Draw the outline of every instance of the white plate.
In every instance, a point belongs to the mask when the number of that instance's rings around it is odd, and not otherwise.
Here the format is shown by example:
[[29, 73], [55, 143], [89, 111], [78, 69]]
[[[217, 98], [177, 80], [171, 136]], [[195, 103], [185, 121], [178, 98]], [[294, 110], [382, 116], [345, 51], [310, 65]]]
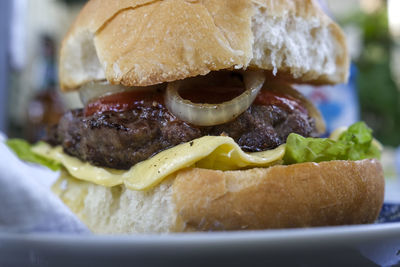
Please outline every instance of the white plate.
[[183, 234], [153, 235], [105, 236], [83, 235], [35, 234], [14, 234], [0, 233], [0, 266], [209, 266], [220, 265], [235, 266], [348, 266], [374, 266], [378, 265], [387, 266], [400, 262], [400, 223], [387, 223], [383, 224], [279, 230]]

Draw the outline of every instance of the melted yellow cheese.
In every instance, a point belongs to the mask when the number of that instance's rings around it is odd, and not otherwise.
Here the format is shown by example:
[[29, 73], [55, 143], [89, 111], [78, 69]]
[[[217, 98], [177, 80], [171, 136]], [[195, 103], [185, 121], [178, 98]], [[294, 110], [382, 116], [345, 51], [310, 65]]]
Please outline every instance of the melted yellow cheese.
[[217, 136], [205, 136], [187, 143], [182, 144], [161, 152], [149, 159], [134, 165], [131, 169], [124, 171], [94, 166], [86, 162], [81, 161], [64, 153], [61, 146], [53, 147], [44, 143], [41, 143], [33, 147], [33, 151], [38, 154], [61, 163], [71, 176], [83, 180], [109, 187], [121, 184], [132, 190], [146, 190], [158, 184], [164, 179], [170, 175], [186, 167], [196, 167], [221, 170], [232, 170], [257, 167], [267, 167], [281, 162], [285, 152], [285, 147], [282, 145], [275, 149], [262, 152], [250, 153], [244, 153], [231, 137]]

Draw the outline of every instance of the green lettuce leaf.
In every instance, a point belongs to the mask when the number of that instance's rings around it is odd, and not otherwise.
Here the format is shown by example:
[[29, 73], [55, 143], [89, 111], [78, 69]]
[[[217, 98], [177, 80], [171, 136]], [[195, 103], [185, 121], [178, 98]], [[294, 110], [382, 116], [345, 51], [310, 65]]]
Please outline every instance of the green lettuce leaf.
[[[291, 164], [307, 162], [318, 162], [334, 160], [358, 160], [372, 158], [380, 158], [380, 149], [373, 140], [372, 131], [364, 122], [359, 122], [352, 125], [335, 140], [326, 138], [305, 138], [297, 134], [290, 134], [287, 139], [284, 158], [283, 157], [284, 164]], [[56, 170], [60, 169], [60, 164], [52, 160], [43, 157], [34, 153], [30, 144], [24, 140], [20, 139], [10, 139], [5, 142], [17, 155], [20, 159], [45, 166], [52, 170]]]
[[380, 158], [380, 150], [373, 142], [372, 130], [363, 122], [357, 122], [349, 127], [346, 131], [342, 133], [336, 141], [328, 138], [305, 138], [297, 134], [290, 134], [287, 139], [285, 154], [283, 159], [285, 164], [292, 164], [306, 162], [318, 162], [334, 160], [359, 160], [371, 158]]
[[20, 139], [8, 139], [6, 142], [7, 146], [12, 149], [21, 160], [38, 164], [45, 166], [54, 171], [56, 171], [60, 169], [61, 165], [53, 160], [47, 159], [41, 156], [36, 154], [32, 151], [32, 147], [27, 141]]

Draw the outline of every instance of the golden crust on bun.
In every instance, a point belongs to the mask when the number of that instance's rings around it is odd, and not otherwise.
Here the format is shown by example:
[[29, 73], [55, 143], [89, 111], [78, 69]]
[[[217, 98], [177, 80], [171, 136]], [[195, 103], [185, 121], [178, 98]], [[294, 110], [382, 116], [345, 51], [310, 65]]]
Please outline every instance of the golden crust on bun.
[[192, 168], [181, 170], [159, 185], [147, 191], [134, 191], [121, 186], [111, 188], [80, 181], [65, 174], [54, 187], [55, 191], [60, 197], [82, 220], [94, 233], [139, 233], [199, 231], [285, 228], [319, 226], [372, 223], [377, 217], [383, 202], [384, 192], [384, 179], [381, 164], [376, 160], [363, 160], [361, 161], [333, 161], [317, 163], [304, 163], [285, 166], [280, 165], [267, 168], [257, 168], [235, 171], [221, 171]]
[[188, 1], [180, 0], [148, 1], [140, 0], [109, 1], [93, 0], [88, 2], [79, 15], [63, 42], [60, 61], [60, 84], [64, 91], [75, 90], [87, 82], [105, 80], [113, 84], [121, 84], [127, 86], [145, 86], [182, 79], [224, 69], [260, 69], [276, 75], [287, 77], [297, 82], [320, 83], [338, 83], [347, 81], [349, 61], [344, 36], [339, 27], [322, 12], [314, 0], [293, 1], [289, 0], [274, 1], [226, 0], [218, 0]]

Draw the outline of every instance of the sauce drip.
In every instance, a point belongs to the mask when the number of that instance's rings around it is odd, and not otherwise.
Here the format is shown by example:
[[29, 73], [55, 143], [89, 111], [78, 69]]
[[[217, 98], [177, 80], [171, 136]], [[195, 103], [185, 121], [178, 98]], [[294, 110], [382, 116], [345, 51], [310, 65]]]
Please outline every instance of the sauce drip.
[[138, 106], [142, 105], [146, 101], [152, 101], [158, 104], [164, 104], [163, 93], [158, 91], [152, 91], [148, 92], [144, 91], [128, 91], [109, 95], [103, 96], [88, 103], [85, 108], [84, 111], [85, 116], [90, 116], [96, 113], [102, 113], [108, 111], [120, 112], [133, 109]]
[[261, 90], [253, 103], [253, 105], [272, 105], [279, 106], [291, 111], [296, 110], [298, 110], [303, 113], [308, 114], [307, 110], [302, 104], [299, 100], [287, 94], [279, 92], [267, 90]]
[[[84, 110], [85, 116], [90, 116], [96, 113], [102, 113], [106, 111], [123, 112], [121, 111], [131, 110], [142, 105], [146, 101], [152, 101], [158, 105], [164, 105], [163, 90], [153, 91], [148, 92], [144, 91], [131, 91], [118, 93], [101, 97], [88, 103]], [[187, 99], [195, 103], [203, 103], [216, 104], [228, 101], [238, 96], [244, 92], [244, 88], [238, 87], [230, 87], [213, 86], [201, 89], [197, 88], [181, 90], [179, 93], [183, 99]], [[308, 114], [307, 110], [298, 99], [284, 93], [267, 90], [261, 90], [252, 105], [272, 105], [279, 106], [291, 111], [298, 110], [303, 113]]]

